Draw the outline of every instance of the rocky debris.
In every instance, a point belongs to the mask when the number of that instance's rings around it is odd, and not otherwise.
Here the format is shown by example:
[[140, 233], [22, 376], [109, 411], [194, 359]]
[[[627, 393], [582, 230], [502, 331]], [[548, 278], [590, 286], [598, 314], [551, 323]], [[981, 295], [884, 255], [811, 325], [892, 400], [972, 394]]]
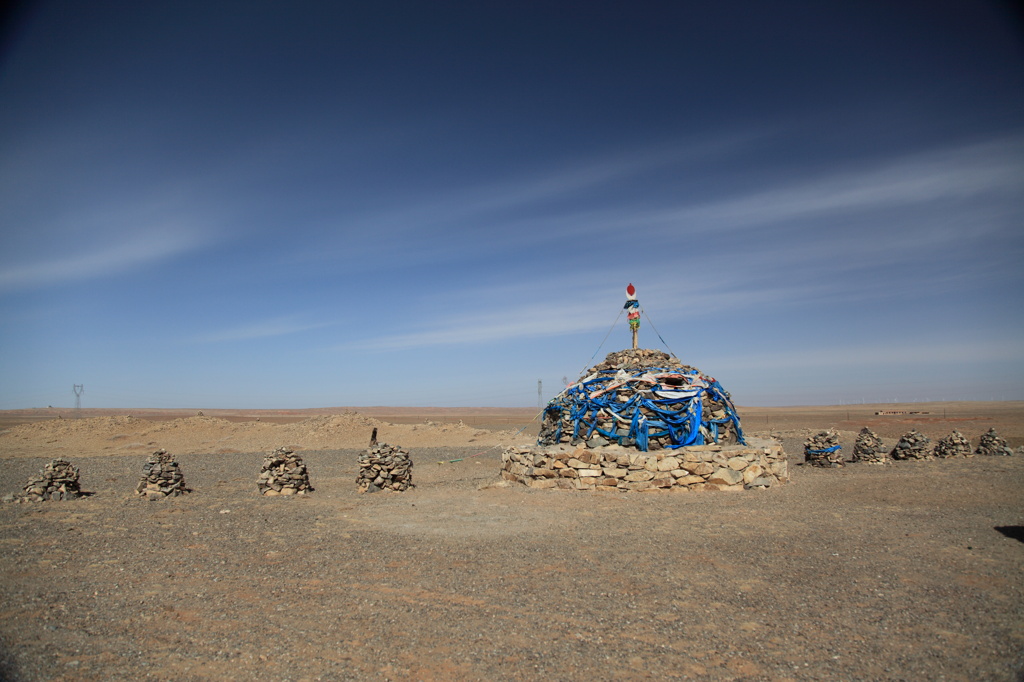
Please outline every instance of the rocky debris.
[[609, 353], [604, 361], [592, 368], [589, 372], [597, 372], [611, 370], [632, 370], [656, 367], [672, 368], [696, 372], [696, 368], [683, 364], [680, 360], [662, 351], [654, 349], [625, 349], [620, 351]]
[[962, 456], [972, 456], [970, 441], [957, 430], [953, 430], [952, 433], [941, 439], [937, 442], [933, 452], [936, 457], [943, 458]]
[[981, 435], [979, 444], [974, 453], [980, 455], [989, 455], [1012, 456], [1014, 451], [1008, 447], [1006, 440], [999, 436], [994, 428], [991, 428], [985, 433]]
[[808, 438], [804, 444], [805, 463], [816, 466], [837, 468], [844, 466], [844, 460], [839, 443], [839, 433], [834, 429], [828, 429]]
[[575, 446], [561, 444], [539, 447], [513, 446], [503, 451], [501, 476], [504, 480], [522, 483], [532, 488], [549, 489], [616, 491], [693, 490], [737, 490], [768, 487], [788, 481], [788, 465], [782, 446], [776, 440], [752, 439], [749, 445], [727, 445], [709, 444], [648, 453], [615, 444], [592, 448], [582, 444]]
[[359, 474], [356, 481], [360, 492], [377, 492], [383, 490], [404, 491], [413, 486], [412, 479], [413, 462], [408, 451], [398, 446], [392, 446], [385, 443], [373, 443], [359, 458]]
[[301, 457], [291, 449], [282, 446], [278, 448], [264, 458], [257, 484], [260, 494], [264, 496], [306, 495], [314, 490], [310, 484], [308, 471]]
[[30, 479], [23, 488], [24, 494], [23, 499], [30, 501], [61, 500], [75, 499], [81, 496], [79, 480], [80, 474], [79, 469], [63, 458], [57, 458], [46, 464], [38, 477]]
[[874, 431], [865, 426], [859, 433], [854, 444], [852, 459], [854, 461], [872, 463], [884, 463], [888, 462], [888, 453], [884, 450], [882, 440]]
[[143, 467], [143, 474], [136, 489], [137, 494], [151, 500], [158, 500], [191, 492], [185, 485], [184, 477], [177, 462], [173, 458], [165, 449], [159, 449], [152, 454], [147, 462]]
[[903, 435], [890, 453], [890, 457], [896, 460], [919, 459], [931, 459], [930, 439], [925, 435], [915, 430], [911, 430]]
[[567, 388], [549, 403], [545, 409], [537, 444], [543, 446], [587, 443], [591, 448], [614, 444], [649, 451], [695, 445], [744, 443], [740, 422], [728, 392], [713, 378], [661, 351], [650, 349], [628, 349], [608, 354], [604, 361], [586, 371], [583, 378]]

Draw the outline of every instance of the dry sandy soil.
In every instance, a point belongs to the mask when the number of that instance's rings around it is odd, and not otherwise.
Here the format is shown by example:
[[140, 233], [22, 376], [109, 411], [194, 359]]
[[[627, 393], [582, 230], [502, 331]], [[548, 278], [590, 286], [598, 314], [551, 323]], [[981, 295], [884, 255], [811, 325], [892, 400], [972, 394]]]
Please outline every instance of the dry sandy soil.
[[[84, 411], [82, 419], [48, 410], [0, 413], [0, 494], [15, 492], [50, 459], [64, 455], [81, 468], [86, 499], [0, 506], [0, 680], [465, 679], [1022, 680], [1024, 654], [1024, 455], [824, 468], [793, 466], [791, 483], [768, 490], [727, 493], [573, 493], [495, 486], [503, 444], [531, 441], [537, 430], [530, 411], [362, 409], [282, 412]], [[837, 427], [848, 454], [858, 429], [869, 424], [890, 446], [911, 427], [937, 440], [955, 427], [973, 440], [993, 425], [1015, 448], [1024, 443], [1024, 403], [936, 403], [926, 405], [740, 409], [745, 430], [752, 435], [778, 434], [796, 464], [804, 437], [824, 428]], [[361, 495], [356, 491], [357, 457], [376, 425], [380, 439], [412, 450], [416, 488], [406, 493]], [[255, 491], [262, 455], [282, 444], [297, 448], [309, 467], [316, 492], [303, 498], [260, 498]], [[160, 502], [140, 501], [131, 495], [147, 455], [160, 446], [175, 455], [193, 493]], [[927, 415], [876, 416], [876, 409], [928, 410]]]

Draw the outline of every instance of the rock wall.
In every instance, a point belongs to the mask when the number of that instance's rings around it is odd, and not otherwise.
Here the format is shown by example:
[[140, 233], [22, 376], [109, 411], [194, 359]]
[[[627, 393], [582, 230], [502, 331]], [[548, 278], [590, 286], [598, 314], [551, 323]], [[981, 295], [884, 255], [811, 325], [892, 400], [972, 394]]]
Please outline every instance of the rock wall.
[[578, 490], [640, 491], [662, 489], [685, 490], [738, 490], [753, 488], [765, 488], [788, 481], [788, 464], [781, 444], [773, 440], [751, 438], [748, 445], [704, 445], [652, 452], [645, 452], [617, 445], [589, 448], [584, 445], [514, 446], [503, 451], [501, 476], [506, 480], [519, 482], [534, 488], [552, 488]]

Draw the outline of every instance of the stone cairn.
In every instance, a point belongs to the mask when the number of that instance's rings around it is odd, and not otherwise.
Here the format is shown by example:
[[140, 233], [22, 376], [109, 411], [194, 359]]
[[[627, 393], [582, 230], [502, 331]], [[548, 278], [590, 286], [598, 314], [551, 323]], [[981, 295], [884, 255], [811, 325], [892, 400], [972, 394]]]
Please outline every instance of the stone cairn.
[[295, 454], [293, 450], [286, 447], [279, 447], [264, 458], [257, 484], [260, 494], [264, 496], [306, 495], [314, 490], [309, 481], [308, 471], [301, 457]]
[[837, 468], [844, 466], [844, 460], [839, 443], [839, 434], [832, 428], [817, 434], [807, 439], [804, 444], [805, 463], [816, 466]]
[[972, 456], [970, 443], [967, 438], [957, 430], [953, 430], [952, 433], [941, 439], [937, 442], [934, 451], [935, 456], [941, 458], [945, 458], [961, 456], [967, 457]]
[[45, 465], [38, 477], [30, 479], [24, 487], [24, 499], [28, 501], [65, 500], [78, 498], [82, 494], [79, 485], [79, 469], [66, 460], [58, 458]]
[[745, 439], [729, 393], [713, 378], [659, 350], [635, 348], [609, 353], [603, 362], [585, 371], [582, 377], [547, 404], [536, 446], [511, 446], [502, 453], [501, 478], [541, 489], [623, 491], [763, 489], [789, 480], [787, 459], [781, 444], [773, 439]]
[[902, 460], [915, 459], [922, 460], [931, 458], [930, 445], [930, 439], [925, 435], [915, 430], [911, 431], [903, 435], [890, 453], [891, 458], [897, 460]]
[[576, 445], [584, 442], [591, 447], [599, 447], [613, 443], [646, 451], [710, 444], [741, 444], [745, 442], [730, 394], [713, 378], [659, 350], [636, 348], [609, 353], [604, 361], [585, 371], [584, 377], [568, 387], [548, 403], [544, 411], [537, 445], [549, 446], [561, 443]]
[[883, 444], [881, 438], [868, 427], [864, 427], [859, 433], [854, 445], [852, 459], [853, 461], [870, 463], [883, 464], [888, 462], [888, 454], [883, 448]]
[[377, 442], [377, 429], [374, 428], [369, 446], [359, 458], [359, 474], [356, 481], [360, 492], [396, 491], [401, 492], [413, 487], [412, 478], [413, 463], [408, 450], [399, 447]]
[[1012, 450], [1008, 446], [1006, 440], [999, 436], [994, 428], [990, 428], [987, 432], [980, 437], [980, 441], [978, 446], [975, 450], [975, 454], [982, 455], [993, 455], [1010, 456], [1014, 454]]
[[145, 497], [150, 500], [158, 500], [191, 492], [185, 485], [184, 477], [178, 464], [166, 450], [160, 449], [152, 454], [147, 462], [143, 467], [143, 474], [136, 489], [137, 495]]

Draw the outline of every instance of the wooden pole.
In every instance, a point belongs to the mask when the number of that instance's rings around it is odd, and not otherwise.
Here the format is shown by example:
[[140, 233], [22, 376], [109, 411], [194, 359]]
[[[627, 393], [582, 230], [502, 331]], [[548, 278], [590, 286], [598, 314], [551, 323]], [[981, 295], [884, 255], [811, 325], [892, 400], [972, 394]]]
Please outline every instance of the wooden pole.
[[627, 299], [625, 309], [629, 311], [627, 318], [632, 334], [632, 349], [637, 350], [638, 346], [639, 310], [639, 305], [636, 296], [636, 289], [631, 283], [626, 287]]

